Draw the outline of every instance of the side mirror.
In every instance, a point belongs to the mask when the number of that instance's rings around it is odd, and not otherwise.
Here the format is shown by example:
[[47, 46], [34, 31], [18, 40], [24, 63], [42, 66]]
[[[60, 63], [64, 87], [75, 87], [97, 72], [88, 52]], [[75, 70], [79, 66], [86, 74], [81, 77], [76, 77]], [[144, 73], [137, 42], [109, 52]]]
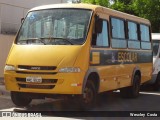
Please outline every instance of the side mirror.
[[101, 33], [102, 32], [103, 24], [103, 20], [101, 18], [97, 17], [96, 16], [95, 25], [95, 32], [97, 33]]
[[97, 35], [95, 32], [92, 36], [92, 43], [90, 44], [95, 45], [96, 45]]
[[24, 21], [24, 18], [21, 18], [21, 25]]

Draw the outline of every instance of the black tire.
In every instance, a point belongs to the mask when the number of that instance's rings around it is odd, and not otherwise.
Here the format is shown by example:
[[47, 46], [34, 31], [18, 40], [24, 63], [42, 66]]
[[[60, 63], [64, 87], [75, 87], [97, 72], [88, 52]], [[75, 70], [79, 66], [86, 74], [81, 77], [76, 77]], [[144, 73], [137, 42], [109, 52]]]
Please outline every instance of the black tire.
[[32, 99], [27, 96], [25, 96], [25, 93], [15, 92], [11, 92], [11, 99], [14, 104], [19, 107], [22, 107], [27, 106], [31, 103]]
[[81, 104], [83, 109], [87, 110], [93, 108], [95, 105], [97, 96], [97, 92], [94, 84], [93, 81], [89, 80], [88, 80], [86, 85], [84, 89], [84, 92], [82, 96]]
[[121, 96], [124, 98], [135, 98], [139, 96], [140, 86], [140, 80], [141, 82], [140, 77], [138, 74], [136, 74], [133, 79], [133, 81], [132, 86], [126, 87], [127, 88], [122, 88], [120, 91]]
[[155, 91], [159, 91], [160, 89], [160, 72], [157, 76], [156, 81], [154, 84], [154, 86], [153, 86]]

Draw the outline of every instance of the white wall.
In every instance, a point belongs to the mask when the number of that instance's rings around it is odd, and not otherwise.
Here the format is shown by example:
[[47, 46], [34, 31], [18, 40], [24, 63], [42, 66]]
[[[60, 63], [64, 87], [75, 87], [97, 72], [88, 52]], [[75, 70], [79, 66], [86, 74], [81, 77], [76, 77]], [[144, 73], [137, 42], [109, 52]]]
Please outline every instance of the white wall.
[[0, 25], [1, 23], [0, 29], [0, 33], [5, 34], [15, 34], [20, 26], [21, 24], [21, 18], [23, 18], [24, 17], [26, 13], [29, 9], [24, 8], [11, 5], [5, 4], [0, 3]]
[[28, 10], [34, 7], [41, 5], [51, 4], [62, 3], [66, 1], [67, 0], [0, 0], [0, 33], [3, 34], [15, 34], [20, 26], [21, 24], [21, 18], [25, 17], [26, 14]]
[[3, 73], [6, 59], [8, 55], [8, 53], [13, 42], [14, 38], [14, 36], [10, 35], [2, 35], [1, 33], [0, 38], [0, 78], [3, 77]]
[[67, 1], [68, 0], [0, 0], [0, 3], [4, 3], [14, 5], [23, 7], [28, 8], [32, 8], [36, 6], [50, 4], [63, 3]]

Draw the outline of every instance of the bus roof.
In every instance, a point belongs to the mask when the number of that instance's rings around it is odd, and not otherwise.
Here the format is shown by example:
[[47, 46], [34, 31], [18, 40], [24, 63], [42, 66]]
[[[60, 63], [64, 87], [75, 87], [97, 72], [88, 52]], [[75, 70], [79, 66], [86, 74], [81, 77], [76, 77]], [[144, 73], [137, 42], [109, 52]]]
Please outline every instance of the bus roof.
[[152, 40], [160, 40], [160, 33], [152, 33]]
[[104, 7], [98, 5], [86, 4], [81, 3], [77, 4], [71, 3], [65, 3], [61, 4], [57, 4], [45, 5], [37, 7], [34, 8], [29, 11], [41, 10], [45, 9], [60, 8], [73, 8], [82, 9], [86, 9], [93, 10], [93, 11], [105, 13], [112, 16], [119, 17], [125, 19], [134, 21], [150, 25], [150, 21], [146, 19], [142, 18], [132, 15], [118, 11]]
[[59, 8], [74, 8], [89, 9], [94, 10], [98, 7], [102, 7], [101, 6], [89, 4], [85, 4], [79, 3], [80, 4], [68, 3], [63, 3], [59, 4], [54, 4], [39, 6], [34, 8], [29, 11], [38, 10], [44, 9]]

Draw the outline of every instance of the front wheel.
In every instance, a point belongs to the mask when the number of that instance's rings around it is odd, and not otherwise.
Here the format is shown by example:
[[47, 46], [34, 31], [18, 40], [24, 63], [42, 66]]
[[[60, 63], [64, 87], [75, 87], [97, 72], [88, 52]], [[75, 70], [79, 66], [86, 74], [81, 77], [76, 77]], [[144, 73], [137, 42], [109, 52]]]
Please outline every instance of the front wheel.
[[133, 81], [132, 86], [126, 87], [127, 88], [122, 88], [120, 91], [121, 96], [125, 98], [134, 98], [138, 97], [140, 89], [140, 80], [141, 82], [140, 77], [138, 74], [136, 74], [133, 79]]
[[95, 87], [94, 83], [92, 82], [94, 81], [88, 80], [86, 86], [85, 86], [82, 98], [82, 102], [81, 100], [82, 104], [82, 107], [85, 109], [89, 109], [93, 108], [96, 102], [97, 93]]
[[11, 94], [11, 99], [13, 103], [17, 106], [22, 107], [27, 106], [31, 103], [32, 99], [27, 96], [25, 96], [25, 93], [15, 92], [12, 91]]

